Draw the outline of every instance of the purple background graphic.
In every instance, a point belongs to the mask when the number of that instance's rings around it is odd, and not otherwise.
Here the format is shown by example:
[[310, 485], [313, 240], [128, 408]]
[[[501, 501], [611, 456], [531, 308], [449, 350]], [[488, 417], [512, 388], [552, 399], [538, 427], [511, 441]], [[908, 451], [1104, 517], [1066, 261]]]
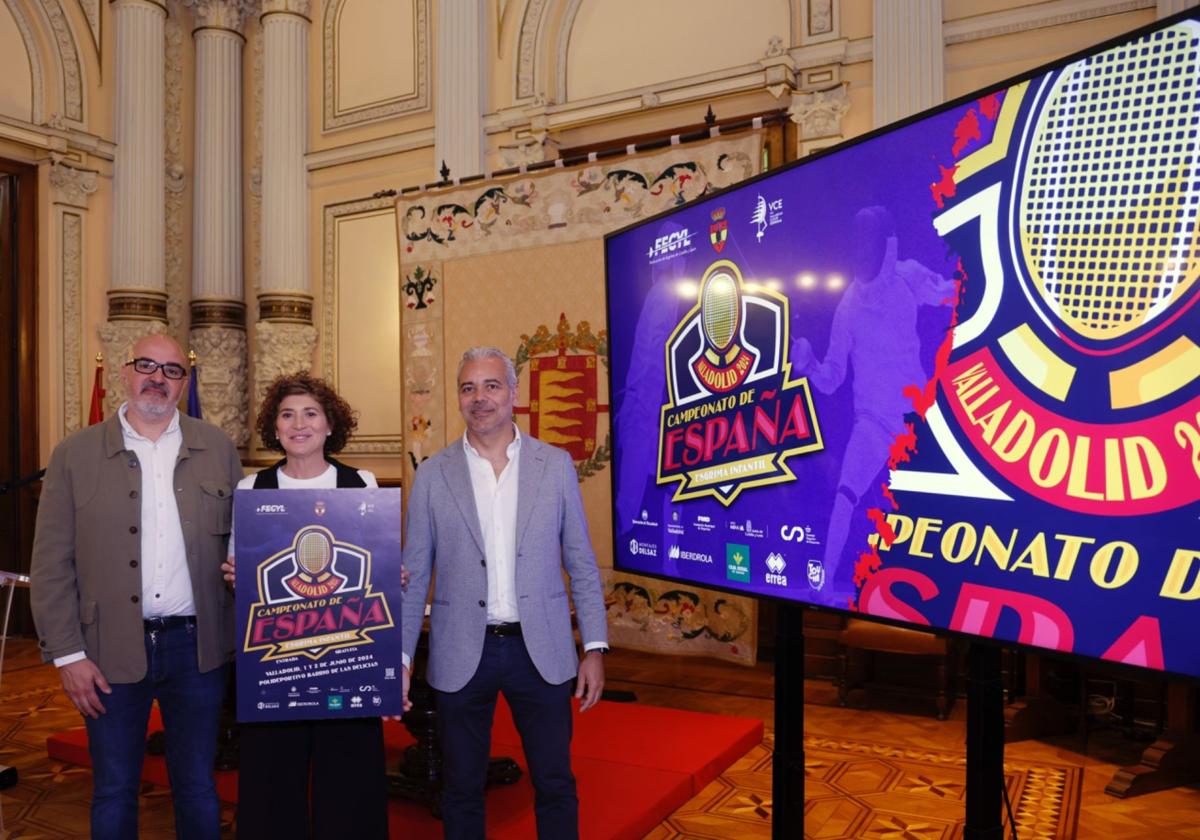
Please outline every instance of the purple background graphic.
[[[237, 701], [239, 722], [282, 720], [393, 715], [401, 713], [401, 640], [400, 635], [401, 493], [399, 489], [340, 489], [332, 490], [237, 490], [235, 496], [236, 584]], [[303, 654], [262, 661], [265, 650], [245, 650], [252, 605], [259, 600], [258, 575], [260, 563], [289, 548], [297, 531], [310, 524], [328, 528], [336, 541], [369, 549], [371, 556], [369, 584], [372, 592], [383, 594], [394, 626], [369, 631], [370, 643], [328, 651], [317, 660]], [[257, 512], [260, 506], [282, 506], [286, 511]], [[324, 514], [314, 513], [318, 502], [324, 502]]]
[[[1110, 375], [1185, 338], [1200, 344], [1200, 307], [1193, 287], [1163, 316], [1135, 330], [1126, 344], [1082, 346], [1040, 313], [1037, 294], [1019, 286], [1030, 271], [1020, 239], [1018, 184], [1047, 92], [1064, 68], [1054, 67], [1032, 77], [1024, 93], [1015, 87], [951, 107], [801, 165], [790, 167], [606, 238], [614, 457], [612, 473], [615, 565], [618, 569], [842, 610], [863, 607], [888, 619], [1200, 677], [1200, 649], [1190, 641], [1200, 601], [1200, 560], [1169, 586], [1167, 569], [1200, 552], [1200, 504], [1164, 493], [1162, 509], [1134, 516], [1114, 502], [1096, 503], [1101, 512], [1081, 512], [1005, 477], [974, 446], [979, 434], [956, 417], [954, 385], [938, 373], [986, 349], [1021, 397], [1061, 423], [1077, 453], [1079, 429], [1092, 428], [1093, 456], [1127, 424], [1172, 418], [1200, 394], [1200, 384], [1180, 373], [1176, 390], [1137, 405], [1117, 406], [1110, 399]], [[745, 279], [787, 295], [790, 311], [788, 346], [792, 378], [808, 377], [825, 449], [789, 458], [795, 481], [743, 490], [728, 507], [712, 497], [672, 501], [677, 484], [656, 484], [661, 409], [668, 401], [665, 344], [696, 300], [696, 283], [718, 258], [734, 261]], [[998, 343], [1023, 328], [1076, 372], [1065, 398], [1033, 386]], [[890, 487], [889, 458], [901, 453], [900, 472], [954, 475], [948, 439], [1000, 497]], [[889, 549], [873, 549], [878, 523], [889, 515], [929, 525], [924, 544], [914, 548], [911, 530]], [[1010, 103], [1011, 135], [997, 137], [997, 155], [967, 174], [953, 174], [968, 156], [991, 143], [1003, 102]], [[940, 236], [933, 222], [942, 214], [980, 204], [989, 195], [997, 217], [975, 217]], [[989, 283], [1001, 284], [994, 312], [952, 349], [953, 328], [980, 313]], [[967, 533], [981, 538], [988, 531], [1012, 549], [1008, 558], [965, 548]], [[1111, 487], [1113, 465], [1096, 456], [1087, 462], [1089, 489]], [[665, 258], [653, 249], [659, 238], [686, 230], [692, 244]], [[713, 211], [723, 208], [729, 233], [719, 254], [708, 240]], [[935, 438], [924, 411], [934, 405], [949, 431]], [[1184, 178], [1199, 178], [1195, 143], [1184, 161]], [[732, 555], [748, 560], [748, 577], [728, 571]], [[1073, 567], [1064, 560], [1064, 544], [1080, 548]], [[1200, 76], [1193, 47], [1186, 72]], [[1127, 149], [1135, 141], [1122, 135], [1112, 142]], [[1130, 127], [1144, 143], [1151, 129]], [[1128, 561], [1121, 576], [1114, 558]]]
[[[894, 383], [923, 384], [933, 369], [933, 355], [950, 325], [949, 305], [915, 305], [909, 323], [899, 325], [886, 300], [864, 304], [874, 312], [847, 312], [842, 319], [852, 325], [872, 316], [880, 348], [906, 353], [907, 368], [884, 367], [858, 372], [849, 356], [843, 381], [812, 389], [825, 450], [788, 458], [795, 482], [744, 490], [728, 508], [711, 497], [672, 503], [676, 484], [655, 484], [660, 409], [667, 401], [665, 344], [672, 330], [697, 301], [693, 289], [711, 262], [727, 258], [738, 265], [746, 283], [758, 283], [788, 296], [791, 378], [809, 375], [812, 386], [820, 384], [794, 358], [802, 340], [818, 364], [826, 358], [837, 308], [855, 282], [855, 258], [862, 249], [854, 218], [863, 208], [884, 207], [894, 221], [898, 262], [918, 266], [951, 289], [957, 259], [936, 234], [930, 221], [936, 209], [928, 186], [939, 174], [934, 160], [948, 155], [959, 112], [945, 114], [807, 166], [793, 168], [609, 238], [606, 245], [614, 428], [614, 540], [617, 566], [715, 586], [730, 586], [725, 563], [727, 542], [750, 547], [751, 582], [736, 589], [843, 609], [854, 594], [853, 561], [872, 529], [861, 511], [882, 504], [878, 486], [885, 480], [890, 437], [873, 450], [859, 446], [852, 459], [854, 494], [860, 500], [843, 519], [845, 550], [826, 556], [830, 524], [856, 415], [884, 414], [892, 436], [901, 429], [907, 402]], [[651, 265], [648, 254], [656, 239], [686, 227], [694, 247], [690, 253]], [[710, 212], [723, 207], [729, 230], [719, 255], [709, 241]], [[820, 562], [826, 577], [818, 590], [807, 581], [810, 561]], [[761, 195], [768, 209], [761, 239], [753, 219]], [[876, 398], [856, 407], [855, 382], [874, 390]], [[670, 547], [712, 558], [712, 562], [670, 558]], [[656, 556], [630, 553], [631, 539], [656, 546]], [[783, 557], [784, 570], [767, 581], [769, 555]], [[884, 384], [866, 380], [875, 371], [886, 373]]]

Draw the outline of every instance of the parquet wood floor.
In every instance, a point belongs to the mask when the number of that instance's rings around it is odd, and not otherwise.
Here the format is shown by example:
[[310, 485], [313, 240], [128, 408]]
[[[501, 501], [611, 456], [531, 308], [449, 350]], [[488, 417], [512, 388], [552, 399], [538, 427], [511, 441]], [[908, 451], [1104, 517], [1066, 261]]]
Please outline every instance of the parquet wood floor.
[[[1111, 798], [1103, 789], [1119, 766], [1135, 763], [1145, 745], [1110, 731], [1093, 733], [1085, 743], [1075, 735], [1048, 740], [1027, 741], [1005, 746], [1006, 777], [1025, 768], [1061, 768], [1079, 774], [1078, 814], [1074, 837], [1110, 840], [1200, 840], [1200, 786], [1181, 787], [1128, 799]], [[639, 701], [716, 713], [759, 716], [770, 726], [774, 716], [772, 671], [769, 663], [747, 668], [720, 663], [615, 651], [607, 670], [608, 688], [635, 691]], [[806, 685], [805, 724], [807, 761], [813, 761], [813, 737], [864, 741], [940, 753], [965, 753], [966, 701], [956, 702], [949, 720], [939, 723], [925, 704], [883, 698], [876, 701], [887, 710], [856, 710], [836, 707], [833, 686], [812, 680]], [[771, 806], [770, 764], [770, 732], [764, 746], [735, 765], [650, 835], [655, 840], [720, 837], [741, 838], [768, 837]], [[961, 836], [962, 799], [946, 795], [941, 808], [928, 812], [933, 828], [896, 824], [888, 832], [879, 825], [856, 836], [910, 840]], [[805, 836], [825, 836], [837, 820], [828, 802], [820, 815], [814, 815], [811, 792]], [[1020, 840], [1045, 836], [1032, 829], [1019, 831]], [[936, 826], [950, 822], [959, 823], [957, 828], [944, 833]], [[810, 767], [808, 788], [815, 791]], [[681, 833], [679, 825], [687, 825], [692, 830]]]
[[[0, 793], [0, 838], [77, 838], [87, 836], [90, 771], [47, 759], [45, 737], [80, 720], [61, 692], [54, 669], [41, 664], [33, 641], [10, 640], [0, 693], [0, 763], [18, 767], [20, 784]], [[1099, 733], [1084, 746], [1074, 737], [1009, 745], [1006, 750], [1006, 776], [1032, 787], [1040, 782], [1027, 774], [1032, 767], [1060, 768], [1079, 777], [1077, 838], [1200, 840], [1200, 787], [1178, 788], [1120, 801], [1102, 791], [1118, 766], [1135, 760], [1143, 746], [1110, 733]], [[618, 651], [606, 658], [609, 688], [635, 692], [639, 701], [658, 705], [773, 720], [773, 678], [769, 664], [751, 668], [701, 660]], [[900, 707], [864, 711], [836, 708], [831, 685], [811, 681], [806, 688], [805, 727], [810, 766], [831, 760], [820, 747], [830, 739], [950, 755], [964, 752], [965, 702], [956, 703], [949, 721], [939, 722], [931, 715]], [[650, 838], [756, 838], [770, 835], [771, 794], [770, 763], [772, 735], [653, 832]], [[946, 794], [936, 808], [922, 812], [923, 819], [888, 826], [874, 825], [853, 836], [921, 840], [931, 837], [961, 838], [962, 801], [955, 794], [954, 775], [911, 773], [907, 792], [922, 788]], [[142, 837], [151, 840], [173, 837], [170, 799], [167, 790], [148, 785], [142, 789]], [[814, 836], [824, 836], [851, 823], [850, 805], [833, 797], [822, 799], [818, 815], [811, 807], [807, 826]], [[233, 820], [231, 807], [222, 816], [228, 827]], [[926, 822], [940, 827], [937, 832], [921, 826]], [[1020, 834], [1022, 840], [1042, 834]]]

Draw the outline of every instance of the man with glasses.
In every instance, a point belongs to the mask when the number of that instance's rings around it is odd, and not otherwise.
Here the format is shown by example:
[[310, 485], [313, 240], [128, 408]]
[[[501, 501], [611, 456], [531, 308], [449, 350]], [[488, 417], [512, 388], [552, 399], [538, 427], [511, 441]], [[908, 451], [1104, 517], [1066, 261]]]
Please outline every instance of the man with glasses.
[[31, 572], [31, 604], [44, 658], [57, 666], [66, 693], [86, 721], [94, 778], [91, 824], [92, 838], [137, 837], [137, 800], [151, 703], [157, 699], [166, 732], [166, 754], [179, 838], [214, 838], [220, 835], [219, 807], [212, 774], [220, 709], [233, 647], [232, 597], [224, 585], [220, 565], [225, 558], [232, 516], [232, 492], [242, 473], [239, 455], [229, 438], [215, 426], [180, 414], [177, 405], [188, 375], [180, 345], [167, 336], [150, 335], [137, 342], [121, 372], [127, 399], [113, 418], [70, 435], [55, 448], [46, 474], [39, 506]]

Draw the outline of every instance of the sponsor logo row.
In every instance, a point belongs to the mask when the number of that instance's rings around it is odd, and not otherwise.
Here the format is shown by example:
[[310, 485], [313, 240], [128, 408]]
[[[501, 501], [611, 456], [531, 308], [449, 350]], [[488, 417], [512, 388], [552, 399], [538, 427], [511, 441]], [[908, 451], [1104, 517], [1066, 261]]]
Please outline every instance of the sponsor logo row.
[[[786, 542], [793, 542], [816, 546], [821, 544], [812, 526], [798, 523], [785, 523], [778, 526], [768, 525], [749, 518], [724, 521], [724, 528], [742, 538], [763, 539], [769, 536], [774, 539], [776, 535]], [[707, 514], [697, 514], [685, 523], [677, 508], [671, 512], [671, 519], [666, 525], [667, 534], [679, 536], [689, 532], [710, 533], [720, 527], [720, 517], [714, 517]], [[648, 510], [642, 510], [637, 518], [633, 519], [631, 525], [657, 529], [661, 526], [657, 518], [652, 518]]]
[[[656, 237], [645, 254], [650, 265], [656, 264], [692, 253], [697, 249], [692, 240], [697, 235], [689, 228], [685, 227]], [[754, 208], [744, 225], [753, 233], [755, 244], [760, 244], [771, 228], [784, 222], [784, 198], [767, 197], [757, 194]], [[709, 241], [714, 251], [719, 254], [724, 250], [730, 233], [730, 223], [724, 208], [718, 208], [710, 213]]]
[[[728, 581], [749, 585], [759, 580], [769, 586], [789, 587], [789, 562], [781, 551], [769, 551], [757, 566], [751, 545], [744, 543], [725, 543], [725, 577]], [[673, 561], [684, 561], [712, 566], [716, 559], [707, 552], [687, 550], [676, 543], [666, 548], [667, 558]], [[803, 569], [805, 583], [815, 591], [822, 590], [826, 582], [823, 562], [818, 558], [812, 557], [805, 560]], [[660, 556], [658, 543], [636, 539], [630, 539], [628, 546], [631, 556], [656, 558]]]

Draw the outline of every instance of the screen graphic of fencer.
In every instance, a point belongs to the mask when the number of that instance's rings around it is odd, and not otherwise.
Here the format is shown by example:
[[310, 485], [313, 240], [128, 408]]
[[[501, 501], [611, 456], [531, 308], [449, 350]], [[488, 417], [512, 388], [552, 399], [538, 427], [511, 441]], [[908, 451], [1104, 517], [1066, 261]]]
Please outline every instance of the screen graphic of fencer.
[[[853, 279], [835, 310], [825, 360], [817, 360], [810, 341], [801, 335], [794, 340], [791, 357], [793, 370], [805, 375], [817, 390], [828, 395], [840, 389], [852, 367], [854, 423], [843, 457], [837, 492], [826, 534], [824, 562], [826, 580], [833, 582], [841, 560], [852, 515], [861, 497], [884, 468], [888, 452], [897, 434], [904, 430], [904, 414], [912, 410], [911, 399], [902, 393], [907, 385], [923, 387], [928, 378], [920, 359], [921, 344], [917, 328], [918, 308], [923, 305], [946, 305], [953, 296], [954, 283], [913, 260], [897, 260], [898, 242], [891, 214], [882, 206], [861, 208], [853, 222]], [[835, 598], [849, 593], [844, 583], [834, 590]]]

